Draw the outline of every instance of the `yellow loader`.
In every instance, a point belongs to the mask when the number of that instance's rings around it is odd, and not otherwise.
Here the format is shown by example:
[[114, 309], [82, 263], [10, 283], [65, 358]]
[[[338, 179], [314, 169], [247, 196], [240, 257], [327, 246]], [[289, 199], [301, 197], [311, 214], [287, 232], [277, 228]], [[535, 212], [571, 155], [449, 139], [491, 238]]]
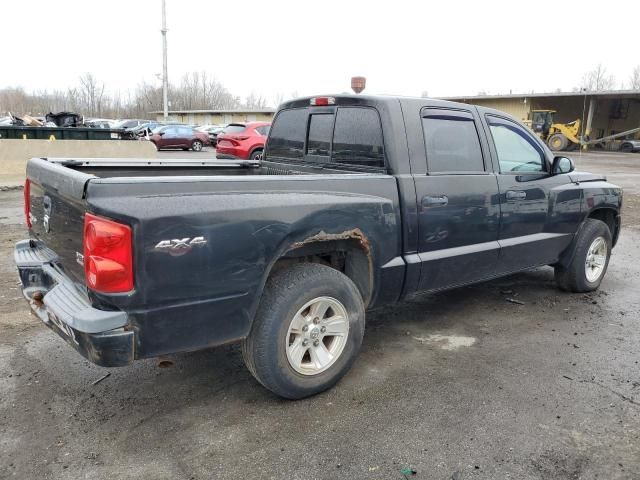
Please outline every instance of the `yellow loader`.
[[531, 120], [526, 122], [535, 133], [554, 151], [572, 150], [579, 147], [580, 143], [579, 135], [581, 123], [580, 118], [565, 124], [557, 123], [553, 123], [553, 117], [556, 112], [555, 110], [531, 110]]

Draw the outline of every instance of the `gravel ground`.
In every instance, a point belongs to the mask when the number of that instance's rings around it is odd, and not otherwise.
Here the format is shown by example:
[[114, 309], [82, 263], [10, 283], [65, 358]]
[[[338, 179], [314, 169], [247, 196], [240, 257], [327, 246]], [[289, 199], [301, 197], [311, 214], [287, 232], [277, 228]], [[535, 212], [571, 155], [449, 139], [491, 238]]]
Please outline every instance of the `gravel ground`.
[[[162, 369], [158, 360], [139, 361], [127, 368], [105, 369], [88, 363], [32, 316], [20, 295], [12, 259], [13, 242], [25, 237], [21, 191], [0, 191], [0, 478], [123, 479], [403, 479], [402, 468], [416, 469], [415, 479], [640, 479], [640, 155], [592, 154], [574, 157], [579, 169], [608, 173], [609, 179], [625, 188], [624, 228], [600, 291], [588, 295], [563, 293], [555, 288], [551, 268], [544, 268], [453, 291], [421, 296], [401, 305], [369, 313], [363, 351], [351, 372], [331, 391], [300, 402], [283, 401], [257, 385], [243, 365], [239, 349], [235, 346], [168, 357], [170, 366]], [[191, 152], [162, 152], [162, 157], [196, 155]], [[507, 295], [524, 302], [524, 306], [505, 302]], [[111, 375], [96, 385], [91, 384], [107, 373]]]

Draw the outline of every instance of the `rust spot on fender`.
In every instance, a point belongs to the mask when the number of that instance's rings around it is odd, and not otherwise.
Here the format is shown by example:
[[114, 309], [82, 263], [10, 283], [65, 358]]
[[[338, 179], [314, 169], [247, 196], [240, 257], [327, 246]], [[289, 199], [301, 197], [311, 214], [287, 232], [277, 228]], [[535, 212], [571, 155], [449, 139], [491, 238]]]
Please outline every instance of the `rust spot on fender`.
[[370, 255], [370, 245], [364, 233], [360, 229], [356, 228], [355, 229], [349, 230], [339, 233], [328, 233], [321, 231], [317, 234], [307, 238], [305, 240], [292, 244], [291, 249], [295, 249], [307, 245], [314, 243], [321, 242], [343, 240], [357, 240], [367, 255]]
[[361, 290], [365, 306], [369, 304], [373, 291], [374, 274], [373, 263], [370, 244], [364, 233], [358, 228], [352, 229], [337, 233], [327, 233], [322, 231], [301, 241], [291, 245], [290, 250], [294, 250], [309, 245], [323, 242], [352, 240], [356, 240], [365, 254], [368, 268], [366, 273], [361, 272], [367, 276], [366, 294]]

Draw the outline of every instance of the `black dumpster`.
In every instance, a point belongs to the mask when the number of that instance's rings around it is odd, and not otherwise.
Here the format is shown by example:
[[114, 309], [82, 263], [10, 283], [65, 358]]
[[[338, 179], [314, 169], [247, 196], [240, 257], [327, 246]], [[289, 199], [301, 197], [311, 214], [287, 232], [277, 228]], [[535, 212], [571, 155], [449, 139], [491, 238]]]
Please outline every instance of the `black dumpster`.
[[117, 140], [122, 139], [123, 129], [109, 129], [82, 127], [42, 127], [12, 126], [0, 125], [0, 139], [44, 139], [48, 140], [52, 139], [57, 140]]

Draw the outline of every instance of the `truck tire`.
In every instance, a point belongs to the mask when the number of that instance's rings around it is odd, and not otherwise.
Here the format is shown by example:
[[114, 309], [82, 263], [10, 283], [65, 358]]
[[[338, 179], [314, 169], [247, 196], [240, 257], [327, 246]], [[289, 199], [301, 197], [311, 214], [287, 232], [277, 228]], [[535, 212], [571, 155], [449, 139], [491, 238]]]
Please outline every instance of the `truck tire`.
[[568, 139], [564, 134], [558, 133], [553, 135], [549, 138], [547, 142], [550, 149], [556, 151], [562, 151], [566, 149], [569, 143]]
[[365, 316], [363, 300], [356, 286], [346, 275], [325, 265], [309, 263], [301, 263], [274, 273], [268, 280], [250, 333], [241, 346], [245, 363], [252, 374], [263, 386], [282, 397], [290, 399], [299, 399], [319, 393], [332, 387], [349, 370], [359, 351], [364, 334]]
[[608, 226], [604, 222], [594, 219], [587, 219], [576, 240], [575, 249], [572, 261], [568, 266], [564, 267], [560, 265], [555, 265], [555, 278], [558, 285], [562, 290], [573, 292], [590, 292], [598, 288], [607, 270], [612, 248], [612, 236]]

